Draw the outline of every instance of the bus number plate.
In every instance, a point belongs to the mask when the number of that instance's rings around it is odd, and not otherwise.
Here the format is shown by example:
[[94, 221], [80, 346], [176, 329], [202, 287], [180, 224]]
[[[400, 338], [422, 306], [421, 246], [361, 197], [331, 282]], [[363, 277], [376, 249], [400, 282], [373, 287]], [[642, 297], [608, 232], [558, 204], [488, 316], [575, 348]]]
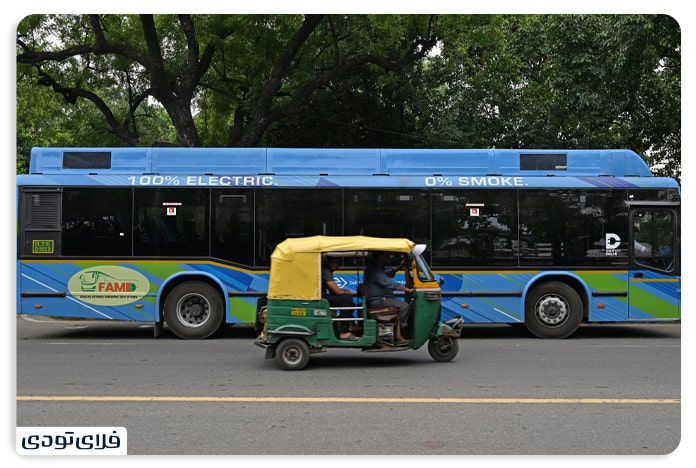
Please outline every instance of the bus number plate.
[[32, 254], [54, 254], [54, 240], [32, 240]]

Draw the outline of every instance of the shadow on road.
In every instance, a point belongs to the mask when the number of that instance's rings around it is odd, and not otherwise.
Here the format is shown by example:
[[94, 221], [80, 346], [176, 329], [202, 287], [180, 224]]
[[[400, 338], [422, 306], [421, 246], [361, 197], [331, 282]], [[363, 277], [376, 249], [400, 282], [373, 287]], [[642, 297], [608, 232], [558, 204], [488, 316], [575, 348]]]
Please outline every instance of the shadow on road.
[[[30, 339], [81, 340], [110, 339], [118, 339], [141, 340], [154, 339], [154, 327], [153, 323], [94, 320], [75, 320], [53, 319], [49, 317], [35, 317], [17, 316], [17, 340]], [[223, 327], [209, 339], [228, 339], [232, 338], [249, 339], [256, 338], [258, 334], [251, 325], [228, 325]], [[158, 340], [180, 340], [165, 325]]]
[[[573, 340], [604, 338], [679, 338], [681, 334], [680, 323], [668, 323], [652, 324], [648, 323], [634, 324], [624, 324], [613, 323], [609, 324], [584, 324], [572, 335], [566, 339]], [[527, 338], [532, 339], [538, 339], [521, 324], [501, 324], [489, 325], [471, 324], [464, 327], [461, 338], [472, 339], [487, 339], [491, 338], [500, 339], [508, 338], [513, 339]]]
[[[154, 326], [150, 323], [122, 322], [111, 322], [95, 320], [83, 320], [79, 321], [25, 318], [20, 316], [17, 320], [17, 340], [28, 339], [82, 339], [86, 340], [101, 339], [154, 339]], [[681, 323], [653, 324], [648, 323], [632, 324], [592, 324], [582, 325], [577, 332], [567, 339], [572, 340], [588, 340], [602, 338], [681, 338]], [[466, 324], [462, 333], [462, 339], [472, 340], [483, 339], [538, 339], [521, 324]], [[215, 340], [228, 339], [254, 339], [259, 335], [252, 325], [226, 325], [209, 339]], [[163, 340], [179, 340], [165, 325], [161, 335], [156, 339]]]

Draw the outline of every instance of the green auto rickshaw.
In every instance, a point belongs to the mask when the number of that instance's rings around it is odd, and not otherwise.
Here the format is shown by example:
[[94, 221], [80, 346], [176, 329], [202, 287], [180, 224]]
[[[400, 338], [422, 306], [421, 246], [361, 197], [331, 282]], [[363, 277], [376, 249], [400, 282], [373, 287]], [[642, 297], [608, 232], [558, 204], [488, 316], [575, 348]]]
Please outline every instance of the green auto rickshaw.
[[[463, 324], [463, 317], [457, 317], [444, 322], [440, 322], [441, 304], [441, 291], [439, 283], [422, 257], [425, 246], [403, 238], [381, 238], [362, 236], [315, 236], [288, 239], [278, 244], [272, 254], [268, 294], [259, 310], [257, 319], [262, 331], [254, 343], [266, 350], [266, 358], [274, 358], [283, 370], [301, 370], [307, 365], [311, 354], [323, 352], [330, 348], [356, 348], [366, 352], [385, 352], [418, 349], [426, 343], [430, 355], [434, 360], [444, 362], [453, 360], [458, 351], [458, 341]], [[405, 286], [409, 291], [402, 298], [408, 305], [408, 328], [402, 329], [397, 311], [392, 307], [369, 308], [365, 295], [367, 289], [361, 281], [362, 268], [376, 252], [386, 253], [400, 257]], [[321, 268], [323, 259], [333, 256], [342, 258], [345, 264], [351, 260], [356, 267], [355, 277], [356, 293], [351, 306], [331, 307], [322, 294]], [[339, 338], [339, 322], [349, 320], [355, 335], [352, 341]], [[344, 269], [341, 273], [353, 274]]]

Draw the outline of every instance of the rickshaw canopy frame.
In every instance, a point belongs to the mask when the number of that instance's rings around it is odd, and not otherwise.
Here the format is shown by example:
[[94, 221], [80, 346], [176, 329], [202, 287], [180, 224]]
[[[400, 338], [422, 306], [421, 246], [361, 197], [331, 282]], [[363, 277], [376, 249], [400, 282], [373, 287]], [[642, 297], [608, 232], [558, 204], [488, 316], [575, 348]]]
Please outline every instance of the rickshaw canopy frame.
[[300, 238], [290, 238], [278, 244], [271, 255], [271, 272], [269, 281], [268, 294], [268, 299], [310, 300], [321, 300], [321, 270], [322, 254], [336, 253], [343, 257], [349, 252], [365, 252], [380, 251], [408, 253], [414, 250], [416, 243], [406, 238], [382, 238], [366, 236], [313, 236]]

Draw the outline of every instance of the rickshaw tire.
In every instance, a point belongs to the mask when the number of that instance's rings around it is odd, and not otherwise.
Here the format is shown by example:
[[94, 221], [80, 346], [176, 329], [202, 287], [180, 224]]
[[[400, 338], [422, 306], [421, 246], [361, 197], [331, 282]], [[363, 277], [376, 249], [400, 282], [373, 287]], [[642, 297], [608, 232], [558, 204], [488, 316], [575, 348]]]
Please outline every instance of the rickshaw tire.
[[310, 352], [309, 347], [305, 340], [296, 338], [287, 338], [280, 341], [276, 348], [276, 359], [280, 367], [284, 370], [302, 370], [308, 364], [310, 357]]
[[458, 341], [456, 337], [448, 336], [442, 336], [435, 339], [431, 338], [428, 342], [428, 351], [430, 355], [435, 361], [442, 362], [448, 362], [453, 360], [458, 353], [459, 346], [458, 345]]

